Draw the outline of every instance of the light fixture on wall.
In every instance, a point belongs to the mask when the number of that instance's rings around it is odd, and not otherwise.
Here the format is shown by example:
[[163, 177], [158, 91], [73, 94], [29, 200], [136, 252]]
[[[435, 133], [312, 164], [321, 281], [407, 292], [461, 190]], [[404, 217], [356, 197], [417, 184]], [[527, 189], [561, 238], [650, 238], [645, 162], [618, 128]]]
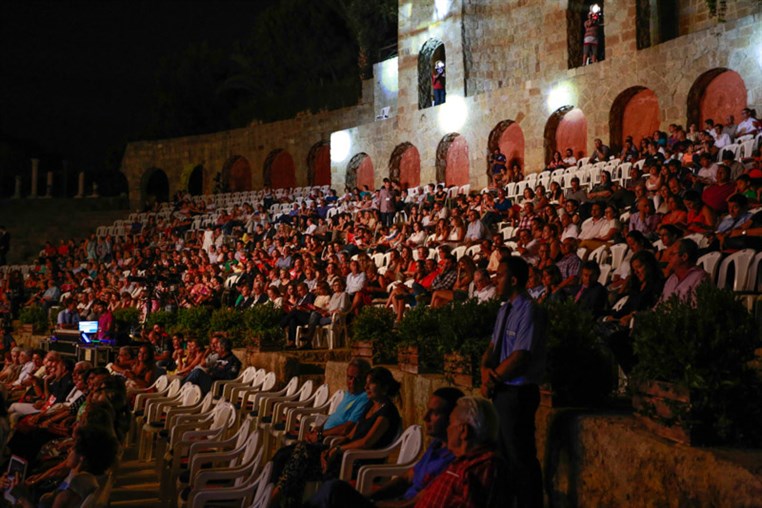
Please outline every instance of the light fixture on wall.
[[446, 17], [449, 12], [451, 6], [452, 0], [435, 0], [434, 5], [434, 21], [442, 20]]
[[332, 132], [330, 140], [330, 156], [332, 161], [337, 163], [345, 161], [349, 156], [351, 148], [351, 137], [348, 131], [344, 130], [342, 131]]
[[464, 98], [460, 96], [452, 95], [448, 95], [445, 103], [438, 106], [438, 124], [442, 132], [446, 134], [459, 131], [466, 122], [468, 115], [468, 108]]
[[549, 91], [546, 103], [547, 107], [548, 113], [552, 113], [564, 106], [567, 105], [576, 103], [576, 91], [573, 85], [568, 82], [561, 82], [555, 86]]

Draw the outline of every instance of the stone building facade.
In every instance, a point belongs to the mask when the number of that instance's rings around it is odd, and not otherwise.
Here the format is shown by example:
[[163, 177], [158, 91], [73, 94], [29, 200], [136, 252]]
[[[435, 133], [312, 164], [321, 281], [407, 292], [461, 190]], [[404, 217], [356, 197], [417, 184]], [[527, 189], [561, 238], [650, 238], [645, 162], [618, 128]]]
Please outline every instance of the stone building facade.
[[[356, 107], [298, 116], [294, 119], [205, 135], [128, 144], [121, 168], [129, 182], [131, 203], [138, 206], [159, 188], [165, 195], [190, 188], [195, 193], [212, 193], [218, 173], [229, 190], [257, 189], [265, 185], [326, 183], [330, 171], [330, 185], [341, 190], [346, 183], [376, 186], [389, 174], [408, 184], [439, 182], [455, 185], [470, 184], [475, 191], [487, 185], [487, 153], [498, 147], [528, 172], [540, 170], [554, 150], [570, 147], [586, 155], [596, 137], [615, 147], [627, 133], [639, 136], [672, 123], [683, 125], [710, 117], [722, 122], [729, 113], [739, 118], [741, 106], [762, 107], [762, 2], [755, 0], [728, 0], [723, 22], [710, 15], [705, 0], [672, 0], [673, 11], [665, 12], [664, 5], [653, 0], [603, 0], [605, 53], [597, 63], [581, 67], [581, 26], [592, 0], [399, 0], [398, 58], [375, 65], [374, 79], [363, 83], [363, 98]], [[436, 59], [446, 62], [446, 103], [430, 107], [431, 74]], [[664, 19], [677, 20], [677, 25], [665, 25]]]

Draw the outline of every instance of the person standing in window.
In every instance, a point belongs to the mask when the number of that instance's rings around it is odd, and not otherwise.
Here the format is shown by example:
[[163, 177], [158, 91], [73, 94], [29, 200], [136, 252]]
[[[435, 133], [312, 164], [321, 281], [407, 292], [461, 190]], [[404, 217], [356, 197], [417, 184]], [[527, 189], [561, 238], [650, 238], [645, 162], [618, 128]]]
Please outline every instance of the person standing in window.
[[444, 103], [446, 95], [445, 86], [446, 88], [445, 64], [439, 59], [435, 64], [435, 68], [432, 77], [432, 86], [434, 97], [434, 105], [436, 106]]

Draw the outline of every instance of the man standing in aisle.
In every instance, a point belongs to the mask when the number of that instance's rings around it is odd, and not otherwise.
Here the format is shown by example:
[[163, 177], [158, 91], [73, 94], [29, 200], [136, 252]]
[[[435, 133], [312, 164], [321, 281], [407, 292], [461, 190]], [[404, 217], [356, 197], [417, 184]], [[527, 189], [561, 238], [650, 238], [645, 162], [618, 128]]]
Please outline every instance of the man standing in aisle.
[[545, 367], [545, 317], [526, 292], [525, 288], [528, 278], [528, 265], [522, 258], [512, 256], [501, 261], [498, 270], [498, 292], [505, 301], [498, 314], [490, 345], [483, 355], [481, 365], [482, 393], [492, 399], [500, 418], [499, 449], [508, 462], [510, 473], [510, 499], [504, 505], [523, 507], [543, 507], [542, 476], [535, 443], [535, 414], [539, 404], [539, 385], [542, 381]]

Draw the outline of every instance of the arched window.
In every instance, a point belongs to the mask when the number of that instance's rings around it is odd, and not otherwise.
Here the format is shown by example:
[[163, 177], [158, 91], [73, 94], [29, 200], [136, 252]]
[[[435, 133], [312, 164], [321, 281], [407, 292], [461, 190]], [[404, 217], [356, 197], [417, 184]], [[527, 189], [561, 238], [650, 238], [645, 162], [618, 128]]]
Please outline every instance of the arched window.
[[416, 147], [407, 141], [396, 146], [390, 157], [389, 164], [389, 179], [398, 181], [403, 189], [420, 186], [420, 156]]
[[690, 89], [687, 100], [687, 127], [694, 123], [700, 131], [704, 127], [704, 123], [707, 119], [711, 119], [718, 123], [725, 124], [729, 116], [733, 115], [736, 123], [740, 121], [740, 111], [747, 106], [747, 90], [743, 79], [737, 72], [724, 68], [716, 68], [705, 72], [698, 77]]
[[142, 204], [147, 204], [151, 205], [157, 202], [167, 202], [169, 199], [169, 182], [166, 173], [162, 170], [158, 168], [150, 168], [144, 172], [141, 181], [141, 200]]
[[363, 190], [366, 185], [369, 190], [374, 190], [374, 170], [371, 158], [365, 153], [361, 152], [351, 158], [347, 166], [345, 181], [345, 186], [351, 189], [357, 187]]
[[627, 89], [620, 93], [615, 100], [610, 111], [610, 117], [609, 121], [610, 131], [609, 145], [615, 153], [621, 149], [627, 136], [632, 136], [635, 146], [639, 145], [641, 139], [646, 136], [651, 136], [660, 126], [660, 113], [658, 99], [653, 91], [645, 87], [635, 86]]
[[567, 11], [567, 34], [568, 56], [568, 68], [574, 68], [604, 60], [605, 56], [604, 7], [603, 0], [569, 0]]
[[308, 184], [312, 186], [317, 186], [330, 185], [331, 183], [330, 143], [326, 141], [321, 141], [312, 146], [307, 157], [308, 179]]
[[435, 39], [429, 39], [422, 47], [418, 56], [418, 79], [419, 101], [419, 109], [424, 109], [436, 104], [443, 103], [445, 99], [446, 79], [446, 62], [445, 47], [442, 41]]
[[461, 135], [457, 133], [450, 133], [442, 138], [437, 148], [436, 157], [436, 174], [438, 183], [445, 183], [446, 187], [455, 186], [462, 186], [470, 183], [470, 172], [469, 153], [467, 140]]
[[264, 185], [275, 189], [280, 188], [292, 188], [296, 186], [295, 165], [293, 158], [287, 150], [277, 149], [270, 152], [270, 154], [266, 157], [263, 170], [264, 172]]
[[223, 167], [218, 189], [222, 192], [235, 192], [248, 191], [252, 189], [252, 176], [251, 167], [248, 160], [244, 157], [236, 155], [230, 158]]
[[547, 165], [551, 160], [553, 153], [558, 150], [562, 152], [569, 147], [573, 150], [574, 156], [578, 158], [583, 157], [587, 154], [586, 146], [587, 140], [587, 121], [582, 110], [571, 105], [567, 105], [555, 111], [549, 118], [546, 124], [544, 134], [545, 161]]

